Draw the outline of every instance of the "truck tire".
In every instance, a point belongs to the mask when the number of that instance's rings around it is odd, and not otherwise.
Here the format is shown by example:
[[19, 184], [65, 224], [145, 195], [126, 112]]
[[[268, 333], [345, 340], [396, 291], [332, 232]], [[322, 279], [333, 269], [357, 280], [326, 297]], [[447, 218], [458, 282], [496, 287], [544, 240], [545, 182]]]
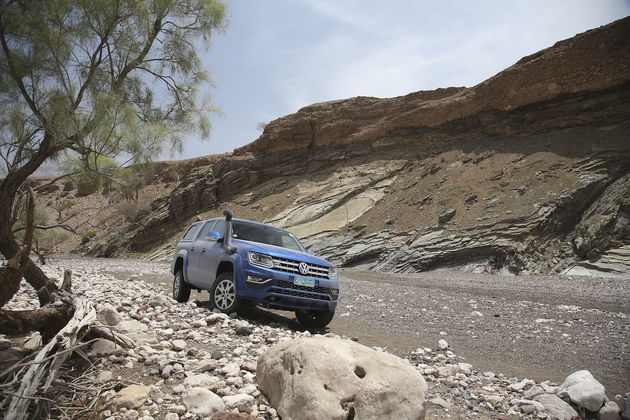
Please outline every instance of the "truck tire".
[[212, 305], [224, 313], [228, 314], [239, 311], [241, 305], [241, 299], [236, 294], [236, 290], [233, 272], [222, 272], [217, 278], [210, 293], [211, 301]]
[[295, 312], [298, 320], [304, 327], [309, 328], [322, 328], [329, 324], [332, 319], [334, 315], [334, 311], [325, 310], [321, 311], [315, 310], [296, 310]]
[[184, 281], [183, 273], [181, 269], [176, 271], [173, 282], [173, 297], [177, 302], [184, 303], [188, 301], [190, 296], [191, 291], [191, 287]]

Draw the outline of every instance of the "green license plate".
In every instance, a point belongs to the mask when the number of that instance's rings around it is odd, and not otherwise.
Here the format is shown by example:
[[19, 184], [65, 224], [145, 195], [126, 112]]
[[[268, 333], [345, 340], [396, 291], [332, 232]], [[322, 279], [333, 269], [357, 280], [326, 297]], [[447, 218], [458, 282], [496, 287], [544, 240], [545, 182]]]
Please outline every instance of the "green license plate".
[[315, 287], [315, 281], [316, 280], [307, 278], [299, 277], [295, 277], [294, 280], [294, 284], [297, 285], [309, 287]]

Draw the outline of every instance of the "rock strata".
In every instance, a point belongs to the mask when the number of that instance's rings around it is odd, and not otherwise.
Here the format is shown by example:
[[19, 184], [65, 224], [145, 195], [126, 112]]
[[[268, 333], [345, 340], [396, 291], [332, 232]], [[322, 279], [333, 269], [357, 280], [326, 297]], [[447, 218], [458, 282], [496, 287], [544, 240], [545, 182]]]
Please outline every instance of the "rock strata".
[[609, 251], [630, 246], [628, 188], [630, 165], [630, 144], [626, 139], [630, 126], [630, 17], [579, 35], [523, 59], [506, 70], [472, 88], [449, 88], [386, 99], [360, 97], [311, 105], [268, 124], [260, 139], [230, 154], [204, 160], [204, 165], [195, 167], [168, 196], [162, 197], [124, 229], [113, 228], [83, 246], [85, 251], [98, 256], [120, 255], [128, 251], [148, 253], [155, 259], [169, 259], [172, 247], [192, 220], [216, 216], [225, 208], [232, 208], [237, 216], [276, 224], [295, 232], [312, 250], [342, 266], [363, 266], [378, 271], [418, 271], [446, 267], [489, 272], [504, 271], [515, 273], [560, 273], [578, 267], [626, 277], [630, 272], [630, 257], [622, 252], [611, 259]]

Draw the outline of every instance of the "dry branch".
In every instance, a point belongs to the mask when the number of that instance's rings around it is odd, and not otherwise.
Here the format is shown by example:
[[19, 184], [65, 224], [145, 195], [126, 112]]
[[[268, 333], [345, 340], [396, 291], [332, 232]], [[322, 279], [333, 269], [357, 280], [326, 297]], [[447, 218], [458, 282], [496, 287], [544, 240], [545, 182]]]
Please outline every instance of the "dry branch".
[[96, 337], [103, 338], [113, 342], [117, 345], [119, 345], [124, 348], [132, 348], [136, 346], [133, 340], [126, 336], [115, 332], [110, 328], [100, 325], [93, 325], [90, 330], [89, 335], [91, 337], [95, 336]]
[[[28, 409], [35, 394], [45, 393], [55, 378], [63, 362], [70, 356], [71, 352], [66, 350], [73, 348], [76, 342], [82, 338], [96, 318], [96, 312], [91, 302], [74, 297], [72, 304], [75, 308], [73, 316], [66, 326], [38, 353], [33, 362], [39, 362], [30, 367], [22, 379], [20, 387], [11, 401], [6, 416], [6, 420], [19, 420], [28, 418]], [[45, 377], [45, 382], [40, 386]], [[52, 358], [48, 357], [54, 354]]]

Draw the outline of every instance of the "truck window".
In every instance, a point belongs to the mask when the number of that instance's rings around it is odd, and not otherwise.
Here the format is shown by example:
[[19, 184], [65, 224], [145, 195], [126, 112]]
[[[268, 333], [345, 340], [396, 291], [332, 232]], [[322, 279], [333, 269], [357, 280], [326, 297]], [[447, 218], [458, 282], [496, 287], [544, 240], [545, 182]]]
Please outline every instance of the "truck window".
[[233, 238], [262, 243], [286, 248], [298, 251], [304, 252], [304, 248], [295, 236], [288, 232], [271, 226], [246, 222], [247, 221], [233, 221]]
[[219, 220], [214, 227], [213, 230], [218, 232], [219, 233], [221, 238], [224, 238], [225, 234], [225, 220]]
[[216, 230], [214, 225], [218, 224], [216, 220], [211, 220], [206, 223], [201, 230], [199, 237], [199, 240], [207, 240], [207, 235], [209, 231]]
[[194, 237], [200, 225], [200, 223], [193, 223], [188, 229], [184, 235], [182, 239], [182, 241], [191, 241]]

